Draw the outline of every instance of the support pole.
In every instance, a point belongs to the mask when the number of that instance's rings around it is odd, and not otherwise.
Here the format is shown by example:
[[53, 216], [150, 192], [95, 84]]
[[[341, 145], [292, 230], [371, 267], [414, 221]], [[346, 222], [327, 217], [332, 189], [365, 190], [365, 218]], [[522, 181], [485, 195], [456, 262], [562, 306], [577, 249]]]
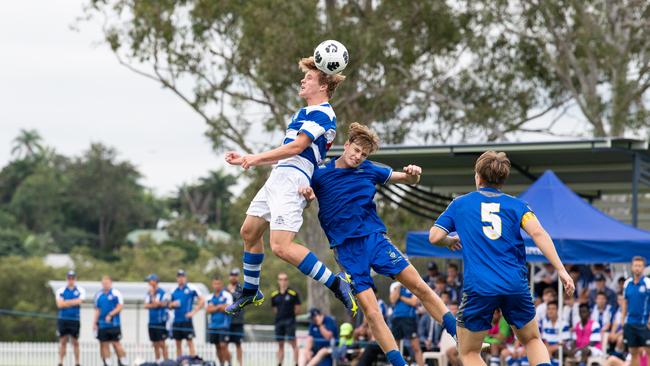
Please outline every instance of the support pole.
[[640, 176], [640, 157], [638, 153], [634, 153], [633, 158], [633, 166], [632, 189], [632, 206], [631, 210], [632, 218], [632, 226], [638, 227], [638, 188]]

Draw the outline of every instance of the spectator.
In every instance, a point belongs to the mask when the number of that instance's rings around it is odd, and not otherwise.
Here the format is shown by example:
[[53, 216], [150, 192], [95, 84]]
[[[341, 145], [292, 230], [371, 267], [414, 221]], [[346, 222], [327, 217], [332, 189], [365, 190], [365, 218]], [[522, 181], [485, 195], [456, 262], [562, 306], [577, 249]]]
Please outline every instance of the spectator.
[[[229, 343], [234, 343], [236, 346], [236, 356], [238, 361], [238, 365], [243, 365], [243, 352], [241, 343], [244, 336], [245, 311], [242, 309], [236, 314], [231, 317], [230, 332]], [[241, 298], [243, 289], [239, 281], [240, 270], [237, 268], [233, 268], [229, 274], [229, 282], [227, 289], [233, 296], [234, 299]]]
[[616, 292], [606, 286], [606, 278], [601, 274], [597, 274], [595, 278], [593, 289], [590, 290], [588, 295], [589, 301], [589, 306], [592, 307], [596, 304], [596, 298], [598, 294], [602, 292], [605, 294], [607, 303], [613, 309], [617, 307]]
[[591, 313], [591, 319], [597, 322], [601, 325], [601, 333], [609, 332], [612, 320], [612, 308], [607, 302], [607, 295], [603, 292], [599, 292], [596, 298], [596, 303]]
[[57, 320], [57, 333], [60, 342], [59, 355], [59, 366], [63, 366], [66, 352], [68, 338], [70, 338], [73, 348], [75, 365], [79, 366], [80, 358], [79, 341], [78, 343], [80, 324], [80, 306], [85, 298], [85, 289], [76, 285], [76, 273], [71, 270], [66, 273], [67, 286], [61, 288], [56, 291], [56, 305], [59, 310]]
[[617, 285], [616, 290], [615, 290], [617, 294], [623, 294], [624, 292], [626, 278], [622, 276], [620, 277], [619, 277], [617, 281]]
[[608, 343], [613, 346], [614, 352], [621, 355], [624, 350], [623, 334], [622, 319], [622, 309], [624, 305], [625, 299], [623, 294], [617, 295], [618, 306], [616, 311], [613, 317], [612, 324], [608, 337]]
[[434, 288], [438, 277], [439, 277], [439, 273], [437, 265], [434, 261], [432, 261], [427, 264], [427, 273], [423, 278], [424, 282], [428, 284], [432, 289]]
[[446, 279], [448, 290], [452, 296], [451, 301], [459, 301], [458, 296], [462, 290], [462, 281], [459, 275], [459, 268], [457, 264], [453, 263], [449, 263], [447, 269], [447, 279]]
[[100, 354], [105, 366], [110, 366], [110, 346], [112, 345], [118, 358], [118, 366], [127, 366], [128, 362], [125, 352], [120, 342], [121, 336], [120, 317], [120, 313], [123, 307], [123, 298], [121, 293], [116, 289], [112, 289], [112, 279], [106, 275], [102, 277], [102, 289], [95, 296], [95, 314], [93, 324], [94, 331], [97, 331], [97, 337], [100, 343]]
[[357, 361], [357, 366], [370, 366], [375, 365], [378, 360], [384, 353], [377, 343], [366, 320], [364, 323], [355, 329], [353, 335], [356, 342], [363, 350]]
[[581, 366], [586, 365], [588, 357], [600, 357], [604, 355], [602, 350], [601, 339], [600, 324], [590, 318], [590, 312], [588, 304], [580, 304], [579, 311], [580, 321], [574, 326], [573, 346], [569, 348], [567, 355], [578, 360]]
[[489, 362], [490, 366], [500, 366], [500, 356], [502, 351], [508, 343], [511, 343], [513, 338], [512, 331], [510, 326], [502, 315], [500, 309], [496, 309], [493, 316], [492, 327], [488, 332], [483, 342], [490, 344], [490, 357]]
[[[178, 286], [172, 293], [171, 297], [170, 308], [174, 309], [174, 317], [172, 329], [172, 335], [175, 341], [176, 347], [176, 353], [177, 357], [183, 356], [182, 347], [182, 341], [185, 340], [188, 346], [190, 356], [196, 356], [196, 350], [193, 340], [195, 336], [192, 318], [203, 306], [204, 300], [193, 286], [188, 284], [185, 271], [181, 269], [177, 271], [176, 277]], [[193, 307], [196, 299], [197, 306]]]
[[566, 342], [570, 340], [570, 332], [569, 325], [565, 322], [559, 319], [558, 309], [558, 305], [557, 301], [552, 301], [547, 304], [547, 316], [541, 322], [541, 337], [550, 355], [552, 364], [558, 364], [559, 350]]
[[648, 319], [648, 303], [650, 299], [650, 279], [642, 276], [646, 265], [646, 260], [644, 257], [636, 256], [632, 260], [632, 277], [626, 280], [624, 286], [624, 301], [621, 314], [622, 318], [624, 340], [632, 356], [632, 365], [639, 365], [639, 358], [641, 350], [647, 346], [649, 340]]
[[168, 318], [169, 295], [162, 289], [158, 286], [159, 278], [156, 274], [151, 274], [145, 278], [150, 287], [145, 297], [144, 308], [148, 310], [149, 314], [148, 327], [149, 338], [153, 345], [155, 357], [158, 363], [168, 359], [168, 353], [165, 341], [168, 336], [166, 325]]
[[443, 325], [438, 322], [426, 312], [419, 318], [418, 324], [418, 334], [421, 345], [427, 351], [439, 351], [439, 345], [442, 334], [444, 329]]
[[546, 312], [548, 303], [552, 301], [557, 301], [557, 291], [553, 288], [549, 287], [544, 290], [542, 300], [543, 298], [543, 302], [538, 305], [535, 310], [536, 311], [537, 321], [541, 323], [542, 320], [547, 316]]
[[556, 285], [558, 278], [557, 272], [551, 263], [544, 263], [541, 269], [535, 274], [533, 279], [535, 286], [535, 297], [541, 297], [545, 289]]
[[446, 277], [444, 276], [438, 276], [435, 280], [434, 282], [434, 286], [432, 287], [434, 291], [438, 296], [442, 296], [443, 292], [447, 292], [447, 288]]
[[501, 353], [501, 358], [504, 363], [508, 366], [528, 366], [529, 364], [526, 355], [526, 351], [522, 344], [516, 339], [514, 343], [511, 347], [504, 348]]
[[417, 317], [416, 312], [418, 300], [408, 289], [404, 287], [398, 282], [394, 282], [390, 287], [390, 300], [394, 307], [393, 311], [392, 328], [392, 332], [396, 340], [406, 339], [410, 340], [410, 344], [413, 351], [413, 356], [419, 366], [423, 365], [422, 352], [420, 348], [417, 330]]
[[580, 304], [588, 302], [588, 281], [581, 273], [581, 269], [577, 266], [573, 266], [569, 269], [569, 273], [573, 280], [576, 288], [575, 296]]
[[322, 360], [327, 357], [330, 357], [339, 362], [347, 362], [347, 351], [352, 345], [354, 340], [353, 331], [353, 326], [349, 323], [344, 323], [340, 326], [339, 333], [339, 340], [337, 346], [328, 347], [324, 347], [320, 349], [308, 363], [307, 366], [318, 366]]
[[565, 322], [572, 328], [579, 320], [579, 304], [576, 298], [572, 296], [564, 296], [564, 302], [563, 311], [561, 319]]
[[281, 366], [284, 359], [284, 341], [287, 340], [293, 351], [293, 358], [294, 362], [298, 360], [298, 350], [295, 336], [296, 328], [296, 314], [300, 313], [300, 309], [301, 301], [298, 292], [289, 287], [288, 276], [285, 272], [280, 272], [277, 277], [278, 283], [278, 290], [271, 292], [271, 303], [275, 316], [275, 336], [278, 343], [277, 361], [279, 366]]
[[[309, 335], [308, 335], [305, 348], [301, 350], [300, 355], [299, 365], [304, 366], [317, 354], [320, 349], [328, 347], [336, 341], [338, 330], [335, 320], [329, 316], [325, 315], [317, 308], [312, 308], [310, 311], [310, 316]], [[327, 356], [322, 359], [318, 365], [321, 366], [328, 366], [332, 365], [333, 361], [331, 356]]]
[[207, 309], [210, 319], [208, 325], [208, 341], [215, 345], [217, 356], [221, 365], [226, 366], [230, 365], [231, 361], [231, 356], [228, 349], [229, 331], [231, 316], [225, 313], [226, 307], [234, 302], [232, 294], [224, 289], [223, 282], [219, 277], [214, 277], [212, 281], [213, 292], [206, 300]]

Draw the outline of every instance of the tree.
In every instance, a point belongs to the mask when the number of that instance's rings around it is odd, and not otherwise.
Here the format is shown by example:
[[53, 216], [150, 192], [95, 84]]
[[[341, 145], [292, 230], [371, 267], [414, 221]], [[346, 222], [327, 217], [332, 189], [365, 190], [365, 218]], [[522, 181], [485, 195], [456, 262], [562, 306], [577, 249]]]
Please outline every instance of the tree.
[[19, 134], [13, 141], [14, 145], [11, 151], [12, 155], [16, 156], [19, 159], [28, 159], [33, 158], [41, 154], [44, 150], [44, 149], [41, 143], [42, 142], [42, 138], [37, 130], [31, 129], [32, 130], [21, 129]]

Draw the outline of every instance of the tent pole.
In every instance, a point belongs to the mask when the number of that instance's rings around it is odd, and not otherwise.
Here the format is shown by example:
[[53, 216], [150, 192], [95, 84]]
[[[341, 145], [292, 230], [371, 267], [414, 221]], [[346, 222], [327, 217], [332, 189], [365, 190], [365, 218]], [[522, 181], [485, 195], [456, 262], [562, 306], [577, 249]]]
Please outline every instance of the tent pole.
[[632, 226], [638, 227], [638, 189], [640, 174], [640, 157], [638, 153], [634, 153], [633, 158], [634, 159], [633, 164], [633, 169], [632, 192], [632, 206], [631, 210], [632, 218]]
[[[559, 318], [558, 322], [561, 328], [562, 328], [563, 305], [564, 290], [558, 273], [558, 310]], [[561, 341], [561, 345], [558, 350], [558, 362], [559, 362], [558, 366], [563, 366], [563, 345]], [[562, 330], [563, 329], [559, 329], [560, 339], [562, 339]]]

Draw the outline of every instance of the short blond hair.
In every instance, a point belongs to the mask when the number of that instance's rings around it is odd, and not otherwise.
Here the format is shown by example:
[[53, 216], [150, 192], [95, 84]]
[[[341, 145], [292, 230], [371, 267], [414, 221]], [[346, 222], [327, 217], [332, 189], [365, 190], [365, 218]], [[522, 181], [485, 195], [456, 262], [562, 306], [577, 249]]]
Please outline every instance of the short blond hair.
[[483, 153], [477, 160], [475, 166], [475, 171], [484, 182], [491, 186], [500, 187], [504, 184], [510, 173], [511, 164], [505, 152], [498, 152], [490, 150]]
[[363, 148], [368, 148], [370, 154], [375, 152], [379, 147], [380, 140], [377, 134], [368, 127], [357, 122], [353, 122], [349, 127], [348, 132], [348, 142], [357, 144]]
[[329, 75], [318, 69], [315, 62], [313, 55], [312, 57], [302, 58], [299, 62], [299, 68], [305, 73], [311, 70], [318, 71], [319, 75], [319, 85], [327, 85], [327, 92], [328, 98], [332, 98], [334, 92], [339, 85], [344, 81], [346, 77], [340, 73], [338, 74]]

